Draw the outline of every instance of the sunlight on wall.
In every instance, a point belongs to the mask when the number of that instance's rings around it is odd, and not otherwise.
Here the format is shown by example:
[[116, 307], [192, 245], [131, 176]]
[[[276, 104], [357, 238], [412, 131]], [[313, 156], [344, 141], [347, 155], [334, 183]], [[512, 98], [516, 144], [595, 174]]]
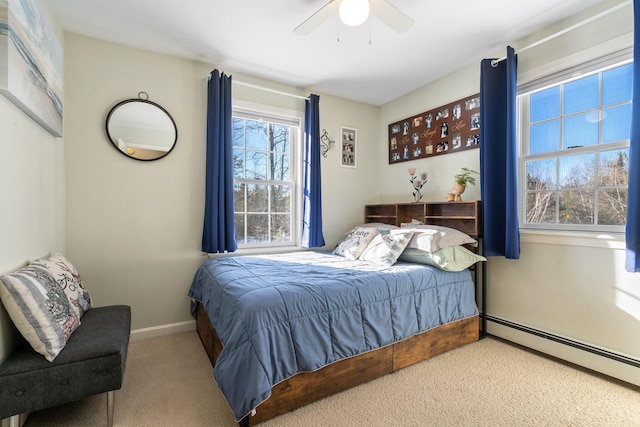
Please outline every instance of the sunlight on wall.
[[635, 319], [640, 320], [640, 290], [637, 290], [635, 295], [627, 291], [618, 289], [616, 292], [616, 306], [635, 318]]
[[617, 307], [636, 319], [640, 321], [640, 274], [636, 273], [629, 273], [624, 270], [625, 260], [625, 250], [620, 250], [615, 252], [615, 278], [616, 287], [615, 302]]

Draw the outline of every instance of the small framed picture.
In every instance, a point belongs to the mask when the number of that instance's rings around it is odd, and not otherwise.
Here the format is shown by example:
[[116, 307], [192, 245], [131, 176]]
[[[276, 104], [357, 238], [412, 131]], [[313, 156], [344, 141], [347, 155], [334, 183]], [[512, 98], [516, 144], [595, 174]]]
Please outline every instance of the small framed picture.
[[344, 167], [356, 167], [356, 155], [357, 135], [357, 131], [355, 128], [345, 127], [344, 126], [340, 128], [341, 142], [340, 148], [341, 152], [340, 159], [340, 165]]

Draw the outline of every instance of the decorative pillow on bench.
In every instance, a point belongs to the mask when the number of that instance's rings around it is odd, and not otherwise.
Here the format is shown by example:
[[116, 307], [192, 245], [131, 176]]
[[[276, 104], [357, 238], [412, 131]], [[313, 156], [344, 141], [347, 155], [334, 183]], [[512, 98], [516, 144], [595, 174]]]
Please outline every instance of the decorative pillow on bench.
[[12, 274], [0, 275], [0, 298], [17, 329], [36, 351], [44, 355], [47, 360], [53, 361], [66, 344], [69, 337], [80, 324], [80, 320], [85, 311], [91, 307], [91, 298], [80, 275], [70, 262], [63, 255], [55, 255], [47, 259], [40, 259]]

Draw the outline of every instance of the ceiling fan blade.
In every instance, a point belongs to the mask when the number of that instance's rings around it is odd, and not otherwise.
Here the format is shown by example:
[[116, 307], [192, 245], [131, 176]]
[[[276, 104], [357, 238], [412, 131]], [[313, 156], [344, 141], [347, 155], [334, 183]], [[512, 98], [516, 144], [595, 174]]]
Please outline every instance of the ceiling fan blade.
[[308, 35], [319, 26], [333, 14], [338, 9], [339, 1], [337, 0], [331, 0], [307, 19], [294, 29], [294, 32], [299, 35]]
[[385, 24], [397, 33], [403, 33], [413, 26], [414, 20], [403, 12], [401, 11], [386, 0], [369, 0], [372, 12]]

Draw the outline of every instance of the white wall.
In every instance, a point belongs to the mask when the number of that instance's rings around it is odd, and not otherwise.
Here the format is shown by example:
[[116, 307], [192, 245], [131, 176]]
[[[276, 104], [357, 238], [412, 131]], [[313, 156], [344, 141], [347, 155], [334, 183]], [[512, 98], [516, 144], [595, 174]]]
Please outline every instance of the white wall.
[[[190, 320], [187, 292], [196, 269], [205, 258], [200, 252], [204, 201], [206, 84], [205, 77], [214, 67], [189, 60], [148, 52], [67, 32], [65, 39], [66, 92], [65, 135], [66, 191], [67, 195], [66, 236], [67, 254], [83, 275], [96, 305], [131, 304], [134, 329], [178, 323]], [[358, 127], [361, 151], [357, 169], [340, 168], [336, 149], [330, 151], [322, 161], [325, 239], [330, 247], [334, 245], [347, 226], [362, 220], [364, 202], [377, 199], [376, 129], [370, 125], [377, 119], [377, 108], [320, 94], [321, 124], [336, 140], [341, 124]], [[119, 101], [136, 96], [141, 91], [147, 92], [150, 100], [162, 105], [173, 117], [179, 130], [176, 148], [165, 158], [150, 163], [128, 159], [112, 147], [105, 134], [104, 122], [109, 109]], [[235, 85], [233, 91], [236, 99], [302, 111], [305, 101]], [[309, 95], [305, 91], [223, 70], [236, 79], [302, 95]]]
[[[491, 256], [487, 264], [488, 314], [599, 347], [640, 358], [640, 274], [625, 273], [623, 244], [615, 240], [600, 240], [592, 238], [559, 238], [555, 236], [523, 235], [521, 241], [521, 259], [516, 261]], [[426, 200], [439, 200], [450, 189], [453, 173], [464, 166], [476, 169], [479, 165], [479, 150], [474, 150], [392, 165], [387, 164], [387, 124], [472, 94], [479, 91], [480, 58], [461, 70], [382, 107], [379, 134], [380, 193], [382, 201], [409, 201], [411, 197], [406, 168], [413, 167], [429, 172], [431, 177], [427, 185]], [[621, 38], [628, 43], [633, 28], [631, 5], [621, 10], [519, 55], [518, 80], [539, 73], [541, 67], [551, 63], [570, 63], [585, 50]], [[488, 326], [489, 332], [530, 346], [638, 384], [640, 379], [637, 369], [588, 356], [565, 346], [555, 347], [528, 334], [520, 334], [490, 322]], [[622, 2], [608, 1], [591, 10], [513, 44], [516, 50]], [[473, 192], [465, 191], [464, 198], [479, 199], [479, 188], [473, 188]], [[496, 52], [495, 57], [505, 56], [505, 52]]]

